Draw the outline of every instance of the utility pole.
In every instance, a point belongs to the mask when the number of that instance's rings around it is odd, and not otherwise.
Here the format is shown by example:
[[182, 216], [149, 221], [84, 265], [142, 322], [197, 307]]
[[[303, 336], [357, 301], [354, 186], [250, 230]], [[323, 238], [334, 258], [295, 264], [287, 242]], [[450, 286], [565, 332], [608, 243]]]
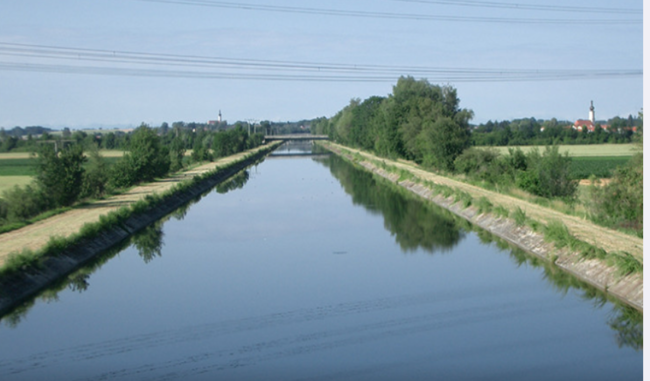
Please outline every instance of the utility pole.
[[259, 121], [256, 119], [246, 119], [246, 120], [248, 124], [248, 134], [250, 137], [251, 133], [251, 123], [252, 123], [255, 130], [255, 124], [257, 122]]

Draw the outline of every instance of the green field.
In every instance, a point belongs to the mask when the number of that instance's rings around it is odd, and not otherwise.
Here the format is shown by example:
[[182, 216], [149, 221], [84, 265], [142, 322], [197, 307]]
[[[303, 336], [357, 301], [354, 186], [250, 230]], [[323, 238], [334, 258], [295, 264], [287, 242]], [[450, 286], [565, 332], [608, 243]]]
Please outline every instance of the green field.
[[598, 178], [608, 178], [612, 176], [617, 167], [625, 165], [630, 158], [625, 156], [593, 157], [572, 157], [571, 168], [572, 177], [576, 179], [588, 179], [592, 174]]
[[0, 176], [33, 176], [36, 174], [34, 166], [35, 164], [35, 159], [25, 158], [13, 158], [5, 159], [0, 156]]
[[[596, 145], [558, 145], [561, 154], [567, 153], [572, 158], [571, 169], [572, 177], [576, 179], [587, 179], [592, 175], [601, 178], [608, 178], [612, 176], [616, 168], [625, 164], [629, 160], [631, 156], [638, 152], [636, 144], [600, 144]], [[507, 147], [493, 147], [502, 154], [507, 156], [509, 148], [519, 148], [526, 153], [537, 147], [542, 154], [545, 150], [545, 146], [523, 146]], [[479, 148], [488, 148], [486, 147], [476, 147]]]
[[17, 185], [22, 186], [29, 184], [34, 179], [30, 176], [0, 176], [0, 198], [2, 197], [2, 193], [6, 190], [10, 189]]
[[[559, 150], [563, 155], [566, 151], [572, 157], [629, 157], [636, 153], [636, 144], [595, 144], [593, 145], [559, 145]], [[509, 148], [519, 148], [526, 153], [537, 147], [542, 154], [545, 148], [544, 146], [499, 146], [494, 148], [502, 154], [507, 154]], [[489, 148], [487, 147], [476, 147], [479, 148]]]

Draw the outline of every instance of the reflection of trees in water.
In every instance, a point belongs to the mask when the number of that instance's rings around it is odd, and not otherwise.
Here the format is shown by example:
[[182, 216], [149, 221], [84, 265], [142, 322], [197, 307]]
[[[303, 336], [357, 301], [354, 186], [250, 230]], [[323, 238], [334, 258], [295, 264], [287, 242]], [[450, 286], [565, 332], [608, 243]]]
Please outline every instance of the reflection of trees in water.
[[88, 263], [69, 275], [64, 277], [29, 300], [16, 307], [10, 312], [0, 317], [0, 321], [11, 327], [15, 327], [26, 317], [28, 313], [38, 300], [49, 302], [58, 301], [58, 294], [66, 289], [70, 289], [71, 291], [82, 292], [86, 291], [90, 285], [90, 276], [116, 255], [132, 244], [138, 250], [138, 254], [142, 257], [145, 263], [148, 263], [156, 257], [161, 256], [161, 251], [164, 244], [163, 239], [164, 234], [162, 228], [163, 224], [169, 218], [167, 217], [155, 223], [98, 256]]
[[643, 314], [553, 265], [510, 244], [487, 231], [443, 209], [418, 200], [414, 200], [406, 190], [402, 191], [388, 181], [378, 178], [365, 170], [356, 168], [338, 156], [333, 156], [326, 159], [312, 159], [330, 168], [331, 172], [341, 183], [347, 193], [351, 195], [354, 203], [361, 205], [374, 213], [382, 213], [384, 217], [384, 225], [396, 238], [403, 250], [414, 250], [421, 247], [432, 252], [436, 250], [447, 250], [454, 246], [463, 235], [463, 231], [474, 231], [483, 243], [496, 245], [498, 249], [508, 252], [511, 258], [518, 266], [527, 265], [543, 269], [543, 276], [557, 292], [564, 294], [573, 289], [578, 290], [581, 298], [591, 302], [596, 308], [603, 308], [609, 300], [613, 306], [612, 315], [607, 321], [608, 326], [615, 331], [616, 339], [619, 346], [629, 347], [637, 351], [643, 349]]
[[317, 161], [330, 168], [331, 173], [338, 179], [347, 193], [352, 196], [352, 200], [354, 204], [363, 206], [368, 210], [374, 213], [381, 213], [384, 218], [384, 226], [393, 235], [403, 251], [414, 251], [420, 248], [432, 253], [438, 251], [447, 251], [456, 245], [463, 236], [463, 232], [458, 226], [450, 213], [441, 208], [421, 200], [408, 192], [396, 187], [366, 171], [357, 168], [337, 156]]
[[609, 326], [617, 332], [616, 338], [617, 344], [621, 347], [628, 346], [637, 351], [643, 350], [643, 315], [637, 311], [625, 306], [620, 306], [620, 307], [616, 314], [608, 320]]
[[508, 251], [512, 260], [519, 266], [528, 265], [543, 269], [543, 278], [550, 283], [557, 292], [565, 294], [570, 290], [579, 290], [579, 295], [583, 300], [590, 301], [597, 308], [602, 308], [607, 305], [608, 300], [613, 305], [612, 316], [608, 318], [607, 323], [615, 332], [619, 347], [629, 347], [637, 351], [643, 349], [643, 314], [637, 310], [620, 302], [614, 298], [548, 262], [531, 255], [484, 230], [478, 227], [474, 228], [483, 243], [495, 243], [497, 247], [504, 251]]
[[[250, 176], [248, 171], [244, 170], [223, 182], [216, 185], [214, 189], [217, 193], [224, 194], [233, 190], [243, 188]], [[169, 214], [177, 220], [183, 220], [187, 214], [191, 206], [197, 203], [206, 195], [213, 191], [210, 189], [190, 201]], [[262, 160], [261, 160], [253, 164], [258, 165]]]
[[164, 233], [162, 229], [163, 221], [161, 220], [149, 226], [132, 237], [132, 242], [134, 246], [138, 251], [138, 253], [143, 259], [145, 263], [148, 263], [156, 257], [162, 256], [161, 250], [164, 245], [163, 239]]
[[[27, 315], [38, 300], [49, 302], [58, 300], [58, 294], [65, 289], [78, 292], [85, 292], [90, 286], [90, 276], [116, 255], [133, 244], [146, 264], [156, 257], [161, 257], [164, 233], [162, 229], [163, 224], [171, 217], [182, 220], [192, 205], [200, 201], [202, 197], [211, 192], [210, 189], [147, 228], [119, 243], [115, 246], [92, 259], [83, 266], [67, 276], [63, 277], [35, 296], [17, 306], [11, 311], [0, 317], [0, 322], [10, 327], [16, 327]], [[243, 187], [249, 177], [248, 171], [243, 171], [226, 181], [231, 183], [227, 191]], [[260, 159], [252, 165], [260, 164], [264, 159]]]
[[38, 300], [48, 302], [58, 300], [58, 294], [62, 291], [68, 288], [73, 291], [82, 292], [87, 290], [90, 285], [89, 280], [91, 274], [98, 270], [107, 262], [130, 245], [131, 240], [128, 238], [95, 258], [74, 272], [67, 276], [63, 277], [35, 296], [17, 306], [10, 312], [0, 317], [0, 321], [11, 327], [15, 327], [26, 317], [28, 313]]
[[250, 177], [249, 171], [242, 171], [225, 181], [220, 183], [216, 187], [216, 193], [224, 194], [230, 191], [243, 188], [244, 185], [246, 184]]

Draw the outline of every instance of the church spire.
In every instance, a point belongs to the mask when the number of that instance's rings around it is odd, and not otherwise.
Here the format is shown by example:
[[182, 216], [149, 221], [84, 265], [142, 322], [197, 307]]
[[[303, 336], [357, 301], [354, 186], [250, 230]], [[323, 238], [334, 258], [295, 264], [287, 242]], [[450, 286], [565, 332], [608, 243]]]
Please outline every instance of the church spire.
[[594, 125], [595, 127], [595, 109], [593, 105], [593, 101], [592, 99], [589, 113], [589, 119]]

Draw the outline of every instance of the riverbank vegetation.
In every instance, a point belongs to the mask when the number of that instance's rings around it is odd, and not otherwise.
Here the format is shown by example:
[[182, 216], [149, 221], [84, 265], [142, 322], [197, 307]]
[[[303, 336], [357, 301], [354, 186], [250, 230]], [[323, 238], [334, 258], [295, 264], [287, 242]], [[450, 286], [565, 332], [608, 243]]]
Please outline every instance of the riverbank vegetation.
[[[534, 255], [529, 254], [483, 229], [433, 203], [429, 203], [404, 188], [372, 172], [351, 164], [347, 160], [354, 162], [367, 161], [368, 157], [362, 158], [350, 151], [341, 151], [345, 155], [316, 160], [328, 168], [356, 204], [373, 213], [382, 213], [385, 225], [405, 252], [420, 249], [432, 255], [450, 250], [467, 232], [474, 231], [483, 243], [494, 243], [499, 249], [504, 251], [519, 265], [525, 264], [542, 269], [546, 280], [554, 287], [563, 292], [573, 289], [580, 291], [584, 298], [603, 305], [608, 299], [614, 303], [616, 312], [608, 323], [617, 333], [617, 341], [622, 345], [627, 345], [637, 350], [642, 349], [642, 313], [582, 281]], [[438, 194], [454, 198], [465, 206], [474, 206], [481, 213], [490, 213], [515, 219], [522, 225], [533, 225], [560, 246], [583, 251], [585, 257], [593, 258], [599, 256], [610, 262], [619, 269], [619, 275], [639, 273], [642, 269], [639, 263], [624, 253], [612, 255], [578, 240], [568, 232], [565, 225], [556, 220], [547, 226], [533, 222], [522, 209], [508, 210], [500, 205], [493, 205], [486, 197], [474, 198], [468, 194], [437, 184], [425, 184]], [[383, 161], [377, 161], [373, 164], [396, 175], [403, 181], [407, 178], [415, 182], [422, 182], [418, 178]]]
[[[354, 99], [333, 117], [316, 119], [311, 126], [312, 134], [326, 134], [336, 143], [370, 152], [381, 157], [412, 161], [425, 169], [464, 180], [483, 187], [519, 197], [534, 199], [538, 204], [559, 205], [558, 209], [572, 213], [579, 207], [586, 217], [595, 222], [611, 228], [620, 229], [642, 237], [642, 149], [631, 159], [605, 156], [576, 160], [566, 152], [561, 153], [556, 143], [577, 143], [580, 139], [566, 138], [560, 133], [564, 127], [556, 122], [539, 126], [533, 122], [504, 126], [502, 130], [520, 132], [522, 138], [500, 141], [496, 144], [551, 144], [540, 149], [536, 147], [525, 151], [518, 147], [510, 148], [506, 154], [494, 149], [477, 147], [480, 134], [496, 134], [501, 130], [495, 127], [486, 132], [480, 128], [470, 128], [469, 121], [474, 113], [470, 110], [460, 108], [460, 100], [455, 89], [449, 86], [432, 85], [425, 80], [416, 80], [410, 77], [401, 77], [393, 88], [393, 93], [385, 97], [374, 96], [364, 100]], [[595, 144], [605, 141], [636, 142], [641, 148], [642, 112], [639, 117], [613, 121], [611, 125], [622, 131], [614, 140], [592, 139]], [[598, 188], [595, 181], [590, 192], [578, 192], [578, 179], [611, 177], [612, 181], [607, 185]], [[638, 133], [633, 134], [626, 124], [638, 126]], [[600, 131], [600, 135], [618, 133]], [[538, 131], [523, 135], [523, 131]], [[606, 201], [615, 198], [617, 203]]]
[[[80, 231], [67, 237], [52, 236], [44, 247], [37, 251], [28, 250], [12, 253], [0, 269], [0, 278], [10, 276], [29, 269], [35, 271], [42, 267], [47, 259], [94, 238], [107, 231], [118, 226], [124, 227], [127, 220], [132, 217], [145, 214], [163, 204], [177, 195], [188, 191], [210, 178], [220, 175], [227, 177], [236, 173], [234, 169], [244, 162], [249, 162], [255, 158], [261, 158], [276, 147], [270, 146], [245, 156], [238, 160], [199, 175], [194, 176], [189, 179], [175, 184], [168, 190], [160, 194], [150, 194], [137, 201], [116, 210], [100, 216], [97, 222], [84, 224]], [[236, 176], [226, 183], [226, 187], [236, 188], [242, 186], [248, 178], [248, 174]], [[222, 187], [218, 190], [223, 193], [229, 190]]]
[[[567, 248], [573, 253], [578, 253], [580, 258], [589, 259], [599, 259], [616, 270], [616, 274], [620, 277], [642, 273], [643, 265], [640, 251], [637, 257], [621, 249], [617, 244], [615, 249], [611, 247], [607, 251], [596, 244], [577, 238], [569, 229], [565, 223], [570, 224], [568, 220], [562, 221], [559, 217], [560, 213], [549, 213], [545, 210], [540, 213], [524, 210], [526, 203], [520, 203], [522, 206], [506, 202], [491, 200], [484, 196], [486, 192], [477, 189], [471, 190], [472, 186], [457, 187], [434, 181], [426, 173], [417, 175], [412, 171], [417, 168], [407, 164], [398, 162], [390, 162], [353, 152], [341, 146], [333, 147], [329, 146], [350, 160], [361, 164], [372, 171], [382, 170], [394, 177], [386, 176], [407, 187], [417, 184], [423, 188], [416, 192], [425, 197], [434, 196], [441, 196], [446, 200], [453, 200], [451, 204], [457, 204], [463, 211], [468, 208], [474, 208], [478, 214], [490, 213], [497, 218], [503, 217], [512, 219], [518, 227], [527, 227], [543, 236], [545, 240], [554, 243], [557, 248]], [[598, 242], [602, 237], [591, 237], [593, 241]], [[548, 259], [552, 262], [556, 262], [557, 256]], [[467, 217], [475, 214], [461, 212]], [[457, 181], [449, 179], [448, 184]], [[420, 192], [424, 189], [428, 190], [424, 194]], [[580, 221], [581, 226], [585, 225]]]
[[[23, 186], [18, 185], [4, 191], [0, 200], [0, 233], [18, 228], [66, 210], [71, 206], [119, 193], [139, 183], [163, 177], [172, 172], [176, 172], [193, 163], [213, 160], [259, 146], [263, 140], [263, 134], [248, 134], [241, 126], [225, 131], [189, 131], [178, 128], [164, 135], [160, 131], [143, 124], [120, 140], [124, 152], [122, 156], [106, 159], [99, 151], [100, 144], [96, 139], [75, 133], [68, 142], [62, 139], [42, 140], [41, 144], [34, 144], [31, 158], [10, 159], [14, 165], [4, 170], [22, 175], [33, 175], [33, 181]], [[188, 149], [194, 150], [188, 160], [185, 154]]]

